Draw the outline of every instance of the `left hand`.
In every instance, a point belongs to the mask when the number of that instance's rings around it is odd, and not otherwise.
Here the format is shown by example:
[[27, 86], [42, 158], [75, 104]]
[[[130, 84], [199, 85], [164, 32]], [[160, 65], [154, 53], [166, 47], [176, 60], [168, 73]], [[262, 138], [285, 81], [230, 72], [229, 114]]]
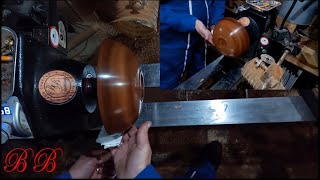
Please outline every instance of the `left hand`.
[[103, 177], [103, 160], [98, 160], [97, 158], [93, 157], [89, 157], [82, 155], [81, 155], [79, 159], [76, 162], [70, 169], [69, 172], [73, 180], [74, 179], [102, 179]]
[[196, 24], [195, 28], [199, 35], [201, 35], [201, 36], [203, 39], [211, 44], [213, 44], [212, 39], [212, 35], [210, 31], [208, 29], [200, 20], [196, 20]]
[[[213, 30], [214, 32], [215, 25], [211, 25], [210, 27], [211, 31], [211, 35], [213, 35]], [[215, 46], [213, 42], [211, 43], [214, 47]]]

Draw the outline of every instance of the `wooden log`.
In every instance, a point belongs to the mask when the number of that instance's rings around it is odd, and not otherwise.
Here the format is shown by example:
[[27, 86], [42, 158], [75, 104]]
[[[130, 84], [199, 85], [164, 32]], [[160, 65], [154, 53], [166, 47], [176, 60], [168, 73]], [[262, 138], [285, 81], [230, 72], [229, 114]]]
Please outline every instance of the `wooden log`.
[[118, 31], [130, 37], [141, 39], [146, 39], [154, 37], [157, 33], [157, 25], [159, 13], [159, 1], [157, 0], [118, 0], [116, 6], [116, 19], [112, 23]]

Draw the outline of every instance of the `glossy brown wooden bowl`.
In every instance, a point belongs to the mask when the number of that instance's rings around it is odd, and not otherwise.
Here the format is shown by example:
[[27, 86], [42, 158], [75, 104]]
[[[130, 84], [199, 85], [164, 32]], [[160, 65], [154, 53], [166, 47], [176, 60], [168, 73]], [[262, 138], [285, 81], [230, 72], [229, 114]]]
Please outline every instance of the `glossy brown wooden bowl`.
[[105, 40], [101, 45], [98, 56], [97, 71], [97, 93], [100, 116], [106, 131], [110, 134], [123, 132], [131, 126], [137, 119], [140, 112], [144, 94], [144, 85], [143, 74], [139, 67], [137, 59], [134, 53], [127, 47], [121, 43], [110, 40]]
[[213, 42], [217, 50], [224, 55], [230, 57], [240, 57], [249, 49], [249, 45], [250, 41], [248, 33], [242, 24], [241, 24], [235, 19], [229, 17], [225, 17], [216, 24], [213, 33]]

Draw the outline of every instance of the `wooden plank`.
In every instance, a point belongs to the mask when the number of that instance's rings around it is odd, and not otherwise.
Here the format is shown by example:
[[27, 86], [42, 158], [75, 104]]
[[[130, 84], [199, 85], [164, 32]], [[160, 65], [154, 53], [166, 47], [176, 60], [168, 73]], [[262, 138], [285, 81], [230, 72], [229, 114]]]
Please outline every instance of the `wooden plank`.
[[285, 59], [287, 61], [307, 71], [317, 76], [319, 76], [319, 73], [317, 68], [315, 69], [310, 67], [306, 65], [301, 62], [300, 61], [299, 59], [292, 55], [288, 54]]
[[312, 66], [317, 68], [318, 66], [318, 53], [316, 52], [317, 51], [306, 46], [304, 46], [301, 51], [301, 53], [306, 61], [308, 62], [308, 64], [312, 65]]

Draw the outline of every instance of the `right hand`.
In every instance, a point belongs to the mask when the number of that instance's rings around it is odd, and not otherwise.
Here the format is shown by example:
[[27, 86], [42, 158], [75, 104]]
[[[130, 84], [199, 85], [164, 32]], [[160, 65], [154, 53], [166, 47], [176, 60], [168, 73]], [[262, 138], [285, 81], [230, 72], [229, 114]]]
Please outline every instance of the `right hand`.
[[213, 43], [212, 36], [211, 32], [207, 29], [207, 28], [200, 20], [196, 20], [195, 28], [198, 33], [199, 34], [207, 41], [211, 44], [214, 45]]
[[152, 153], [148, 137], [148, 130], [151, 126], [151, 121], [146, 121], [148, 122], [143, 123], [138, 130], [135, 126], [132, 126], [128, 133], [124, 134], [122, 140], [122, 144], [118, 147], [114, 149], [110, 149], [114, 159], [115, 169], [117, 178], [124, 179], [130, 178], [134, 178], [151, 163], [151, 157]]

